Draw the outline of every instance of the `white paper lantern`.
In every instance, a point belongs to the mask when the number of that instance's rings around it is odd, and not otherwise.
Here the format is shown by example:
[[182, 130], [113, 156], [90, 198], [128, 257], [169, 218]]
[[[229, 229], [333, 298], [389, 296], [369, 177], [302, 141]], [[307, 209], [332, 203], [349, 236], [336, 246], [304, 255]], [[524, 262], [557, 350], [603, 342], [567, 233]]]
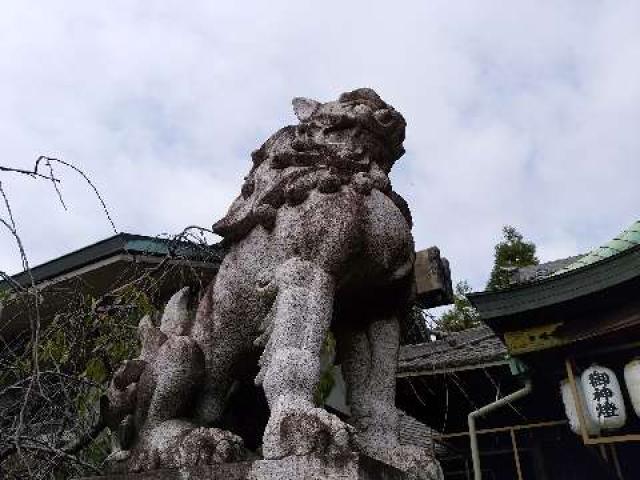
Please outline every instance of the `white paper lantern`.
[[640, 416], [640, 358], [636, 358], [626, 365], [624, 371], [624, 376], [627, 389], [636, 415]]
[[[560, 386], [562, 399], [571, 430], [575, 433], [579, 435], [581, 434], [580, 421], [571, 385], [568, 379], [566, 379], [561, 381]], [[586, 428], [589, 435], [599, 435], [600, 431], [599, 424], [594, 421], [588, 413], [583, 390], [579, 381], [576, 386], [582, 411], [584, 415], [586, 424]]]
[[604, 430], [612, 430], [621, 428], [626, 422], [626, 411], [622, 394], [619, 383], [615, 374], [611, 369], [599, 365], [593, 364], [582, 373], [581, 378], [582, 390], [583, 388], [588, 413], [595, 422]]

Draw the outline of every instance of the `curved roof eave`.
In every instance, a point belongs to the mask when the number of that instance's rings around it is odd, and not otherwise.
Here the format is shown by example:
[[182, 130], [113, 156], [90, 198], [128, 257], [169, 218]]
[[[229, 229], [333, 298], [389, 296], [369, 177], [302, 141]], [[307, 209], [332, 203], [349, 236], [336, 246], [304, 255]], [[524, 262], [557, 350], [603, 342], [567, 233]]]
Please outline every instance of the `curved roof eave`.
[[551, 275], [558, 275], [587, 266], [623, 252], [640, 244], [640, 220], [637, 220], [629, 227], [616, 236], [614, 239], [582, 256], [574, 262], [555, 272]]
[[578, 268], [564, 269], [548, 277], [530, 283], [518, 285], [503, 290], [473, 293], [467, 296], [472, 304], [478, 309], [481, 319], [490, 323], [494, 319], [518, 314], [565, 302], [597, 292], [631, 280], [640, 276], [640, 244], [635, 244], [617, 253], [583, 265]]

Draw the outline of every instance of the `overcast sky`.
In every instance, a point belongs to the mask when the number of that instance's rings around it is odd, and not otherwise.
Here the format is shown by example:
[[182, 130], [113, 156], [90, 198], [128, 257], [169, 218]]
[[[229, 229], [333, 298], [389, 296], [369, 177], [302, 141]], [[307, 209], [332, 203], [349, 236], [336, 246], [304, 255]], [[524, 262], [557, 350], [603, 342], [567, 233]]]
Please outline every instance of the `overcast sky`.
[[[408, 123], [405, 155], [391, 174], [395, 189], [411, 203], [417, 247], [438, 245], [452, 263], [454, 279], [468, 279], [477, 290], [485, 285], [502, 225], [511, 224], [536, 243], [542, 261], [586, 251], [606, 241], [639, 217], [640, 203], [640, 2], [566, 1], [404, 1], [400, 2], [294, 1], [227, 2], [207, 1], [75, 1], [39, 2], [3, 1], [0, 23], [0, 165], [30, 168], [38, 154], [57, 156], [85, 170], [103, 194], [119, 231], [151, 235], [179, 231], [188, 224], [210, 225], [226, 211], [250, 165], [249, 153], [280, 126], [295, 122], [289, 100], [298, 95], [329, 101], [344, 91], [369, 85], [405, 115]], [[0, 173], [32, 264], [38, 264], [113, 234], [97, 200], [80, 177], [58, 171], [68, 212], [57, 203], [55, 191], [46, 182]], [[17, 250], [8, 233], [0, 232], [0, 270], [19, 271]]]

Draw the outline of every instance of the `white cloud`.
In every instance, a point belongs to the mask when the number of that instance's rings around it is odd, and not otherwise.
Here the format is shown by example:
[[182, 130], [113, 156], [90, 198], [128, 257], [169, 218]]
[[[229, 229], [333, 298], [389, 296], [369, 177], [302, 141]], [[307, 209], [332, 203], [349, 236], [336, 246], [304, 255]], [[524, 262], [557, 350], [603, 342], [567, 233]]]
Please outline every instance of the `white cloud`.
[[[537, 243], [543, 260], [576, 253], [605, 241], [637, 217], [640, 140], [635, 131], [640, 115], [640, 31], [635, 27], [640, 8], [635, 2], [570, 2], [530, 1], [404, 2], [401, 6], [382, 2], [244, 2], [241, 6], [224, 2], [85, 2], [70, 1], [45, 4], [25, 1], [6, 2], [0, 21], [0, 164], [27, 167], [39, 153], [57, 155], [85, 169], [101, 190], [121, 230], [149, 234], [175, 230], [192, 223], [209, 225], [226, 210], [249, 166], [249, 152], [282, 124], [293, 121], [288, 101], [298, 94], [326, 100], [355, 87], [372, 86], [408, 118], [407, 153], [393, 172], [395, 188], [410, 200], [416, 221], [415, 232], [418, 246], [439, 245], [452, 262], [454, 274], [481, 289], [491, 267], [493, 246], [504, 223], [514, 224]], [[109, 235], [109, 225], [101, 215], [98, 203], [82, 180], [65, 174], [63, 190], [71, 211], [63, 212], [46, 183], [2, 175], [33, 263], [41, 262]], [[0, 235], [0, 269], [15, 271], [20, 266], [8, 235]]]

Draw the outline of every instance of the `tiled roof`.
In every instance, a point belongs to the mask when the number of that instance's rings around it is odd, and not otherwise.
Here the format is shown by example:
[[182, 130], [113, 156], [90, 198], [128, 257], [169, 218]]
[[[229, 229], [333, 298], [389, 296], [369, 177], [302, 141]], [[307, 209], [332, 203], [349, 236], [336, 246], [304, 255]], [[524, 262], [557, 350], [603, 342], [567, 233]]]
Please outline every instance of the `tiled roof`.
[[553, 273], [553, 275], [557, 275], [580, 268], [587, 265], [595, 263], [601, 260], [623, 252], [630, 248], [640, 244], [640, 220], [638, 220], [612, 240], [588, 253], [569, 265]]
[[628, 228], [622, 232], [614, 239], [584, 255], [579, 255], [556, 260], [537, 265], [517, 268], [512, 271], [510, 280], [513, 285], [519, 285], [532, 282], [571, 271], [623, 252], [630, 248], [640, 244], [640, 220], [635, 222]]
[[453, 370], [467, 366], [504, 360], [507, 354], [506, 347], [487, 325], [481, 326], [449, 334], [445, 338], [432, 342], [402, 346], [399, 355], [398, 373], [402, 375], [410, 372], [449, 369]]
[[551, 276], [556, 272], [570, 265], [579, 260], [583, 256], [579, 255], [551, 261], [536, 265], [516, 268], [511, 273], [510, 282], [516, 285], [533, 282]]
[[445, 445], [434, 439], [435, 435], [439, 437], [440, 433], [402, 411], [398, 409], [398, 433], [400, 445], [413, 445], [424, 448], [428, 451], [432, 452], [438, 457], [446, 455], [449, 452]]

